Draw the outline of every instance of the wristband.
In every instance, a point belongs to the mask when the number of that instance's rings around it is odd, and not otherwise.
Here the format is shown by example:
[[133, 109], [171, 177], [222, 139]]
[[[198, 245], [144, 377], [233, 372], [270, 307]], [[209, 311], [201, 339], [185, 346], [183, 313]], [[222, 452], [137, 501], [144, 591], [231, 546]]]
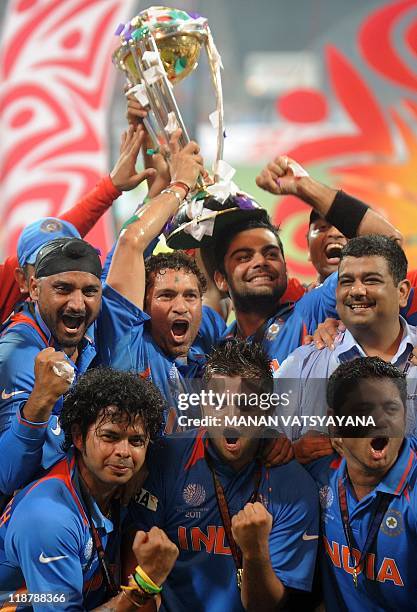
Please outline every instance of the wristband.
[[176, 197], [178, 205], [179, 206], [182, 204], [183, 200], [181, 194], [173, 189], [169, 188], [162, 190], [161, 194], [172, 194]]
[[347, 194], [343, 191], [339, 190], [329, 210], [325, 216], [326, 221], [337, 228], [346, 238], [352, 238], [356, 236], [361, 222], [367, 211], [370, 207], [359, 200]]
[[135, 573], [133, 577], [137, 585], [149, 595], [152, 596], [159, 594], [162, 590], [162, 587], [157, 586], [146, 574], [139, 566], [135, 569]]
[[152, 587], [159, 592], [163, 589], [157, 584], [148, 576], [140, 565], [139, 565], [135, 568], [135, 572], [141, 576], [144, 581]]
[[182, 181], [178, 180], [179, 181], [173, 181], [173, 182], [169, 184], [168, 188], [173, 188], [176, 186], [177, 186], [185, 190], [185, 198], [187, 197], [190, 191], [190, 188], [188, 184]]

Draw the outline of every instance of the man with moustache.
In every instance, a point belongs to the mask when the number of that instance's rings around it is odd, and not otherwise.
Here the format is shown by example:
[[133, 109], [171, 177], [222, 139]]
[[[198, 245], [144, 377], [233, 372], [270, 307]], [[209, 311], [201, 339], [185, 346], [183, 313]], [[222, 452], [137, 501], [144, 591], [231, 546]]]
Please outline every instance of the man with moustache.
[[343, 458], [335, 454], [318, 460], [306, 466], [319, 488], [321, 510], [322, 538], [319, 548], [320, 567], [325, 608], [337, 612], [345, 612], [349, 610], [384, 612], [391, 610], [411, 611], [417, 608], [417, 587], [415, 567], [416, 514], [417, 510], [417, 461], [409, 439], [405, 438], [407, 387], [405, 375], [399, 369], [377, 357], [361, 357], [341, 364], [330, 377], [327, 390], [327, 401], [331, 414], [339, 416], [371, 416], [377, 425], [366, 432], [358, 430], [354, 438], [351, 429], [335, 432], [341, 437], [344, 453]]
[[[336, 296], [338, 314], [347, 329], [336, 338], [334, 351], [328, 348], [318, 349], [313, 345], [301, 347], [294, 351], [282, 365], [277, 375], [282, 385], [289, 384], [293, 390], [288, 411], [294, 416], [317, 415], [326, 415], [326, 381], [334, 370], [342, 363], [366, 356], [377, 356], [407, 372], [411, 393], [415, 393], [417, 368], [410, 363], [413, 348], [417, 343], [417, 330], [400, 316], [400, 309], [407, 304], [410, 288], [407, 278], [407, 261], [404, 251], [397, 243], [383, 236], [372, 235], [352, 239], [343, 249], [339, 267]], [[410, 399], [407, 414], [407, 433], [413, 432], [416, 425], [415, 402]], [[307, 427], [295, 427], [285, 431], [290, 439], [298, 439], [309, 431]], [[306, 439], [301, 439], [296, 445], [300, 454]], [[325, 440], [321, 440], [324, 452], [331, 450]]]

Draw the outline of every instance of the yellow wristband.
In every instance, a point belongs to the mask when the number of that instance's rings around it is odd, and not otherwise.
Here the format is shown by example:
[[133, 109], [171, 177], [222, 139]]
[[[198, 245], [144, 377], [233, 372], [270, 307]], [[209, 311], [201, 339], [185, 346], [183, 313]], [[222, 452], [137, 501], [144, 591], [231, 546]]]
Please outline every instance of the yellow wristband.
[[154, 581], [152, 581], [142, 568], [138, 565], [135, 569], [135, 572], [139, 574], [145, 582], [146, 582], [152, 587], [159, 590], [161, 588], [159, 584], [158, 586]]

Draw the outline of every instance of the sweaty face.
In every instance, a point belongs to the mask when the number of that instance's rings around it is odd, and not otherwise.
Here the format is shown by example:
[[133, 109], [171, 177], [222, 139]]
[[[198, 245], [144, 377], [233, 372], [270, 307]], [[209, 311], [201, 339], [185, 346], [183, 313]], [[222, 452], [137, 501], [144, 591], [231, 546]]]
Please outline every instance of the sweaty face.
[[348, 329], [354, 333], [363, 329], [373, 330], [377, 333], [383, 331], [386, 325], [392, 325], [392, 321], [398, 319], [400, 308], [406, 305], [409, 291], [408, 283], [403, 281], [396, 286], [389, 270], [387, 261], [381, 256], [354, 257], [348, 256], [343, 259], [339, 268], [338, 284], [336, 293], [337, 301], [337, 310], [341, 319]]
[[274, 305], [281, 298], [287, 286], [287, 279], [286, 264], [275, 236], [269, 229], [257, 228], [240, 232], [232, 240], [226, 253], [224, 260], [225, 276], [221, 275], [217, 272], [217, 278], [222, 278], [224, 286], [220, 288], [229, 292], [234, 303], [236, 309], [246, 310], [257, 309], [264, 303]]
[[367, 434], [373, 437], [359, 438], [351, 438], [343, 437], [343, 443], [344, 453], [348, 466], [351, 465], [365, 473], [385, 474], [396, 460], [403, 441], [405, 429], [405, 409], [398, 388], [389, 378], [377, 378], [375, 379], [360, 379], [354, 392], [349, 394], [343, 407], [343, 415], [371, 416], [376, 424], [376, 428], [369, 428]]
[[76, 347], [83, 337], [89, 325], [97, 318], [101, 303], [101, 284], [98, 278], [89, 272], [65, 272], [38, 279], [31, 279], [31, 298], [38, 302], [40, 314], [54, 337], [62, 348]]
[[81, 440], [81, 435], [73, 436], [74, 442], [80, 453], [80, 460], [83, 465], [82, 476], [91, 490], [96, 491], [104, 485], [111, 487], [124, 484], [130, 480], [134, 474], [138, 472], [144, 463], [148, 441], [145, 435], [141, 419], [137, 417], [133, 424], [129, 424], [127, 419], [113, 422], [108, 418], [102, 422], [102, 415], [100, 415], [96, 422], [89, 428], [85, 442]]
[[347, 243], [346, 237], [338, 230], [324, 219], [318, 219], [310, 225], [307, 237], [309, 252], [309, 257], [312, 263], [319, 275], [320, 282], [322, 282], [332, 273], [336, 271], [340, 261], [340, 256], [341, 250]]
[[178, 270], [166, 269], [153, 275], [153, 284], [147, 289], [145, 301], [146, 312], [151, 316], [151, 331], [153, 339], [164, 352], [175, 357], [186, 356], [198, 332], [201, 323], [202, 311], [202, 299], [197, 278], [194, 274], [183, 269]]

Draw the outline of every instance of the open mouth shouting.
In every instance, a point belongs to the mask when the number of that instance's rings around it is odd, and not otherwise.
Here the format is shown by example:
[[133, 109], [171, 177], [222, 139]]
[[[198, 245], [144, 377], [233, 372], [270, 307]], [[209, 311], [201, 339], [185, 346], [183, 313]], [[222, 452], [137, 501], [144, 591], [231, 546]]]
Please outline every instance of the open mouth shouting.
[[341, 257], [341, 253], [343, 246], [342, 244], [334, 242], [335, 243], [330, 243], [326, 245], [324, 252], [329, 264], [338, 265]]
[[223, 432], [223, 443], [224, 447], [229, 453], [236, 454], [240, 452], [241, 448], [241, 440], [240, 442], [241, 435], [239, 431], [235, 428], [226, 428]]
[[178, 319], [180, 318], [174, 320], [171, 326], [171, 332], [173, 339], [176, 344], [181, 344], [185, 341], [190, 325], [189, 321], [185, 319]]
[[86, 325], [86, 318], [85, 314], [65, 313], [61, 315], [61, 321], [65, 331], [66, 335], [71, 336], [76, 336], [85, 331]]
[[379, 460], [383, 459], [386, 455], [388, 447], [389, 439], [388, 437], [378, 437], [370, 439], [370, 449], [371, 457], [375, 460]]

